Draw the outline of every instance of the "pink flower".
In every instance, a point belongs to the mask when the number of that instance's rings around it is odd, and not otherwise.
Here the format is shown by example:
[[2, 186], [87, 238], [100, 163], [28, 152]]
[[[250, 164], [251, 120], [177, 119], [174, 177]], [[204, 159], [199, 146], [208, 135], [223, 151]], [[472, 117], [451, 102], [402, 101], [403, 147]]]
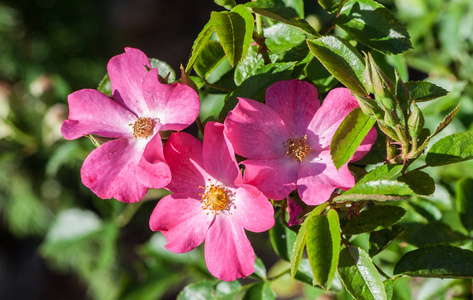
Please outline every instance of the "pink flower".
[[[297, 188], [300, 197], [307, 205], [317, 205], [328, 200], [335, 188], [346, 190], [354, 186], [354, 179], [346, 164], [337, 171], [332, 161], [329, 148], [332, 139], [339, 125], [352, 109], [359, 105], [347, 88], [338, 88], [331, 91], [321, 106], [316, 88], [309, 83], [297, 80], [276, 82], [266, 90], [266, 105], [249, 99], [239, 98], [239, 104], [228, 114], [225, 124], [225, 133], [234, 148], [236, 153], [248, 159], [243, 162], [246, 168], [244, 175], [245, 182], [255, 186], [269, 198], [280, 200], [286, 198], [289, 193]], [[372, 129], [351, 159], [353, 161], [360, 159], [369, 151], [376, 138], [376, 131]]]
[[205, 260], [210, 273], [221, 280], [230, 281], [247, 276], [254, 272], [255, 255], [252, 247], [246, 236], [244, 229], [255, 232], [268, 231], [274, 224], [273, 207], [266, 197], [254, 187], [243, 183], [241, 174], [234, 156], [233, 148], [223, 134], [223, 124], [209, 122], [205, 129], [203, 144], [191, 135], [184, 133], [173, 133], [164, 147], [164, 154], [172, 173], [172, 180], [168, 187], [174, 193], [160, 200], [150, 218], [150, 228], [154, 231], [161, 231], [167, 239], [166, 249], [176, 253], [187, 252], [197, 247], [205, 240]]
[[158, 71], [155, 67], [148, 72], [146, 67], [150, 68], [150, 62], [146, 55], [138, 49], [126, 48], [124, 54], [117, 55], [110, 60], [107, 67], [113, 94], [113, 100], [97, 90], [85, 89], [77, 91], [69, 95], [69, 117], [62, 125], [61, 132], [66, 139], [76, 139], [84, 135], [91, 134], [114, 139], [105, 143], [90, 153], [84, 162], [81, 171], [82, 182], [101, 198], [115, 198], [124, 202], [135, 202], [140, 200], [150, 188], [162, 188], [170, 182], [170, 170], [164, 159], [161, 138], [158, 131], [175, 130], [182, 130], [194, 121], [198, 115], [200, 103], [197, 93], [190, 87], [178, 83], [170, 84], [162, 84], [158, 82]]

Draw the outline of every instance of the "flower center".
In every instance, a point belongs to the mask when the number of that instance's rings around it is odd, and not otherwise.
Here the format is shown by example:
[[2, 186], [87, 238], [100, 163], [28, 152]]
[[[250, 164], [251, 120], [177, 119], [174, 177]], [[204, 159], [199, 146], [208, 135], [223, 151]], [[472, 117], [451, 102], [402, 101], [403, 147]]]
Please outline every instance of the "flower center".
[[218, 214], [222, 211], [228, 209], [231, 202], [231, 193], [224, 188], [211, 183], [205, 188], [205, 193], [199, 194], [201, 197], [201, 203], [203, 204], [202, 208], [205, 210], [209, 210], [213, 215]]
[[291, 138], [290, 138], [285, 142], [283, 142], [284, 147], [286, 148], [286, 152], [285, 155], [293, 158], [299, 162], [300, 162], [308, 155], [311, 150], [311, 148], [306, 144], [307, 140], [307, 135], [305, 135], [301, 138], [297, 137], [297, 133], [295, 136], [291, 134]]
[[153, 129], [153, 122], [151, 118], [145, 117], [140, 117], [134, 124], [130, 123], [129, 126], [132, 126], [133, 130], [133, 135], [135, 139], [141, 138], [145, 138], [149, 137], [152, 133]]

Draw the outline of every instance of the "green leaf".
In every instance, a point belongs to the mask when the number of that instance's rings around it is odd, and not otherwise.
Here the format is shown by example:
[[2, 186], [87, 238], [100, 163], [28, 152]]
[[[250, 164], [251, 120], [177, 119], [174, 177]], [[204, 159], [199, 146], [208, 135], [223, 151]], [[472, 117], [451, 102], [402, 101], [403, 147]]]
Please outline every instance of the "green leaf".
[[406, 241], [410, 244], [420, 247], [443, 245], [446, 245], [457, 242], [465, 241], [468, 237], [467, 237], [459, 232], [453, 230], [446, 224], [441, 222], [435, 221], [431, 221], [426, 224], [421, 224], [417, 223], [413, 224], [404, 224], [407, 226], [407, 230], [403, 236]]
[[209, 281], [201, 281], [201, 282], [189, 284], [178, 294], [177, 300], [199, 300], [214, 299], [218, 298], [213, 295], [214, 287], [213, 282]]
[[218, 41], [209, 40], [202, 46], [202, 50], [201, 54], [197, 59], [194, 65], [194, 69], [198, 75], [206, 79], [207, 79], [212, 72], [216, 69], [225, 58], [225, 54], [222, 47]]
[[335, 133], [330, 146], [330, 153], [334, 164], [338, 170], [349, 161], [361, 144], [363, 140], [376, 122], [376, 120], [363, 113], [361, 109], [357, 107], [348, 114], [342, 122]]
[[163, 78], [168, 78], [168, 83], [172, 83], [176, 81], [176, 76], [175, 72], [171, 67], [170, 65], [163, 61], [155, 58], [150, 58], [150, 62], [151, 68], [157, 68], [158, 70], [158, 75]]
[[97, 88], [97, 90], [101, 92], [110, 97], [112, 97], [111, 85], [110, 80], [108, 73], [102, 78]]
[[292, 249], [290, 261], [291, 263], [291, 277], [294, 278], [299, 267], [304, 248], [306, 244], [307, 238], [307, 225], [310, 221], [311, 218], [318, 215], [330, 204], [326, 202], [314, 208], [304, 221], [301, 226], [297, 235]]
[[258, 69], [264, 66], [264, 60], [261, 54], [259, 54], [259, 50], [257, 46], [251, 46], [245, 58], [239, 63], [235, 69], [234, 76], [234, 81], [237, 86], [241, 85], [247, 78], [255, 74]]
[[457, 278], [473, 278], [473, 251], [463, 249], [451, 246], [437, 246], [418, 249], [407, 253], [399, 260], [394, 269], [394, 276], [405, 275], [413, 277]]
[[211, 36], [214, 31], [211, 20], [210, 19], [199, 34], [192, 47], [192, 53], [185, 70], [186, 73], [189, 73], [197, 59], [200, 55], [204, 48], [204, 46]]
[[335, 13], [341, 5], [346, 0], [318, 0], [318, 3], [326, 10], [331, 13]]
[[249, 2], [245, 4], [247, 7], [251, 8], [253, 12], [261, 15], [275, 20], [292, 26], [297, 29], [316, 37], [320, 36], [315, 29], [308, 24], [305, 20], [300, 18], [297, 12], [292, 8], [286, 7], [283, 1], [279, 0], [257, 0], [253, 2]]
[[362, 58], [358, 51], [348, 42], [341, 38], [333, 36], [325, 36], [319, 39], [307, 41], [309, 48], [312, 53], [325, 67], [329, 72], [349, 89], [361, 95], [367, 95], [364, 86], [364, 63]]
[[457, 185], [456, 194], [456, 199], [457, 209], [460, 215], [461, 222], [466, 229], [471, 232], [473, 229], [473, 179], [469, 178], [463, 178], [458, 181]]
[[331, 285], [337, 268], [340, 245], [340, 227], [338, 215], [335, 210], [331, 210], [325, 215], [318, 215], [311, 218], [307, 225], [307, 250], [308, 256], [316, 282], [327, 291]]
[[296, 235], [293, 231], [283, 224], [281, 215], [281, 211], [278, 211], [275, 215], [275, 225], [270, 229], [269, 234], [270, 240], [273, 247], [277, 255], [281, 258], [287, 261], [290, 261], [291, 252], [295, 241]]
[[252, 275], [253, 276], [255, 275], [261, 279], [265, 279], [267, 276], [266, 268], [265, 268], [264, 264], [260, 258], [256, 256], [255, 257], [255, 261], [254, 265], [255, 271]]
[[336, 201], [349, 201], [370, 200], [377, 201], [398, 200], [415, 195], [408, 185], [402, 182], [397, 181], [395, 178], [401, 171], [403, 167], [402, 165], [385, 165], [378, 167], [367, 174], [351, 189], [347, 191], [343, 194], [333, 199]]
[[314, 278], [313, 271], [312, 271], [309, 259], [305, 258], [302, 258], [301, 260], [294, 278], [302, 282], [304, 282], [310, 285], [315, 285], [316, 283]]
[[250, 286], [244, 295], [242, 299], [245, 300], [269, 300], [276, 299], [276, 295], [272, 290], [270, 285], [271, 281], [266, 281], [262, 282], [258, 282]]
[[285, 24], [281, 23], [278, 23], [270, 27], [264, 28], [265, 43], [271, 53], [275, 54], [284, 52], [288, 51], [299, 44], [305, 41], [305, 35], [299, 31]]
[[357, 300], [368, 299], [385, 300], [387, 297], [383, 282], [377, 270], [368, 254], [360, 248], [351, 246], [343, 249], [340, 254], [338, 270], [341, 279], [349, 293]]
[[349, 235], [353, 235], [382, 229], [391, 226], [399, 221], [403, 217], [407, 210], [397, 206], [383, 205], [377, 205], [363, 211], [359, 215], [352, 218], [344, 225], [342, 229], [343, 233]]
[[439, 166], [449, 164], [456, 163], [468, 160], [473, 159], [473, 132], [463, 132], [459, 133], [456, 133], [441, 139], [432, 146], [427, 154], [426, 159], [426, 164], [430, 166]]
[[404, 52], [412, 47], [409, 34], [404, 26], [395, 18], [391, 12], [382, 5], [372, 0], [351, 0], [343, 5], [339, 16], [336, 20], [336, 24], [357, 40], [366, 45], [376, 50], [386, 54], [395, 54]]
[[252, 37], [254, 20], [252, 15], [247, 8], [241, 5], [238, 5], [229, 12], [211, 12], [211, 20], [213, 27], [219, 38], [221, 44], [230, 63], [233, 67], [237, 65], [240, 60], [246, 56]]
[[419, 150], [423, 151], [431, 139], [432, 138], [439, 133], [446, 127], [447, 127], [456, 115], [461, 105], [461, 103], [456, 106], [456, 107], [453, 111], [449, 113], [437, 127], [432, 135], [428, 136], [423, 143], [421, 147], [419, 147]]
[[429, 196], [433, 194], [435, 190], [435, 183], [433, 179], [426, 173], [418, 170], [414, 170], [403, 175], [398, 178], [398, 181], [406, 183], [411, 189], [415, 193], [419, 195]]
[[405, 83], [410, 95], [411, 95], [411, 99], [417, 102], [422, 102], [432, 100], [447, 95], [448, 91], [432, 83], [425, 81], [410, 81]]
[[227, 282], [221, 281], [217, 283], [214, 289], [215, 289], [215, 294], [217, 299], [222, 300], [230, 300], [235, 299], [236, 294], [240, 291], [242, 287], [238, 280], [234, 280], [236, 281]]
[[386, 279], [383, 283], [384, 285], [387, 297], [388, 300], [392, 299], [394, 291], [394, 281], [391, 279]]
[[218, 5], [222, 6], [227, 9], [230, 10], [236, 6], [236, 4], [235, 0], [214, 0], [214, 2]]
[[220, 118], [224, 119], [230, 110], [234, 108], [238, 102], [237, 97], [249, 98], [258, 101], [262, 102], [264, 99], [265, 92], [268, 87], [277, 81], [290, 79], [295, 63], [291, 62], [287, 63], [279, 63], [269, 64], [260, 68], [251, 76], [246, 79], [238, 88], [233, 91], [225, 101], [225, 103], [220, 114]]
[[338, 81], [334, 76], [330, 74], [326, 68], [322, 65], [318, 59], [311, 55], [311, 59], [306, 65], [304, 69], [304, 75], [316, 86], [319, 93], [322, 94], [326, 93], [332, 89], [338, 82]]
[[371, 232], [369, 240], [369, 255], [372, 257], [379, 253], [390, 245], [394, 239], [395, 239], [406, 229], [402, 226], [398, 225], [394, 225], [391, 229], [386, 228], [381, 230]]

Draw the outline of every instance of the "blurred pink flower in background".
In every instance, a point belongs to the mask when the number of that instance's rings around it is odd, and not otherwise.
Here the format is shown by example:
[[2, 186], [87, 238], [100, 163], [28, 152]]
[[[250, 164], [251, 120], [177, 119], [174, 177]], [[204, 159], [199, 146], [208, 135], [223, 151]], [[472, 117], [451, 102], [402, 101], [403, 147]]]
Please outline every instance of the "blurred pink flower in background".
[[210, 273], [221, 280], [230, 281], [253, 274], [255, 255], [244, 229], [255, 232], [262, 232], [270, 229], [274, 224], [274, 211], [272, 205], [265, 196], [254, 187], [243, 183], [242, 176], [235, 159], [233, 149], [223, 133], [223, 124], [208, 122], [205, 128], [203, 143], [187, 133], [173, 133], [164, 147], [164, 154], [172, 173], [172, 182], [166, 187], [174, 193], [160, 200], [150, 218], [150, 226], [153, 231], [161, 231], [167, 239], [166, 248], [172, 252], [181, 253], [190, 251], [198, 246], [205, 240], [205, 260]]
[[161, 138], [158, 131], [182, 130], [192, 123], [198, 115], [200, 104], [197, 93], [191, 88], [180, 83], [162, 84], [158, 82], [158, 68], [151, 69], [150, 61], [144, 53], [137, 49], [126, 48], [125, 53], [112, 57], [107, 66], [113, 96], [113, 100], [101, 92], [91, 89], [82, 89], [69, 95], [69, 118], [63, 124], [61, 130], [64, 137], [69, 140], [90, 134], [112, 139], [91, 152], [84, 162], [81, 171], [82, 182], [101, 198], [114, 198], [127, 203], [139, 201], [150, 188], [163, 188], [170, 182], [170, 170], [164, 159]]
[[[301, 200], [310, 205], [317, 205], [328, 200], [336, 187], [345, 190], [352, 188], [355, 182], [346, 164], [337, 170], [332, 161], [330, 154], [330, 144], [339, 125], [352, 109], [359, 105], [347, 88], [338, 88], [331, 90], [321, 106], [316, 88], [311, 84], [297, 80], [277, 82], [267, 89], [265, 97], [266, 105], [250, 99], [239, 98], [239, 104], [229, 113], [225, 123], [225, 133], [234, 148], [236, 153], [246, 158], [244, 178], [245, 182], [255, 186], [269, 198], [281, 201], [297, 188]], [[350, 161], [354, 161], [363, 157], [371, 148], [376, 139], [376, 132], [374, 127], [366, 137]]]

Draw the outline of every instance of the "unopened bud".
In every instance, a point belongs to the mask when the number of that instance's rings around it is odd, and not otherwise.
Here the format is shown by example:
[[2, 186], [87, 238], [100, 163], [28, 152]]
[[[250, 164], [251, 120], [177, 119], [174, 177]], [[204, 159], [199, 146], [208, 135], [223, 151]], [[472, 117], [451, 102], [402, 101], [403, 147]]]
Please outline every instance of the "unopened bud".
[[384, 97], [382, 98], [391, 97], [394, 95], [394, 85], [385, 73], [381, 70], [372, 57], [369, 52], [366, 58], [365, 56], [365, 77], [367, 88], [370, 93], [374, 93], [378, 97]]
[[414, 139], [417, 139], [424, 125], [424, 117], [421, 111], [416, 104], [414, 100], [412, 103], [412, 110], [410, 115], [408, 119], [408, 128], [410, 136]]
[[355, 97], [361, 109], [366, 115], [370, 116], [374, 116], [378, 119], [383, 119], [384, 117], [384, 112], [380, 109], [378, 105], [374, 99], [354, 94]]
[[407, 118], [407, 114], [408, 104], [411, 97], [409, 92], [406, 86], [402, 80], [397, 70], [393, 70], [395, 71], [396, 83], [396, 90], [395, 95], [399, 102], [399, 104], [403, 112], [406, 116]]

